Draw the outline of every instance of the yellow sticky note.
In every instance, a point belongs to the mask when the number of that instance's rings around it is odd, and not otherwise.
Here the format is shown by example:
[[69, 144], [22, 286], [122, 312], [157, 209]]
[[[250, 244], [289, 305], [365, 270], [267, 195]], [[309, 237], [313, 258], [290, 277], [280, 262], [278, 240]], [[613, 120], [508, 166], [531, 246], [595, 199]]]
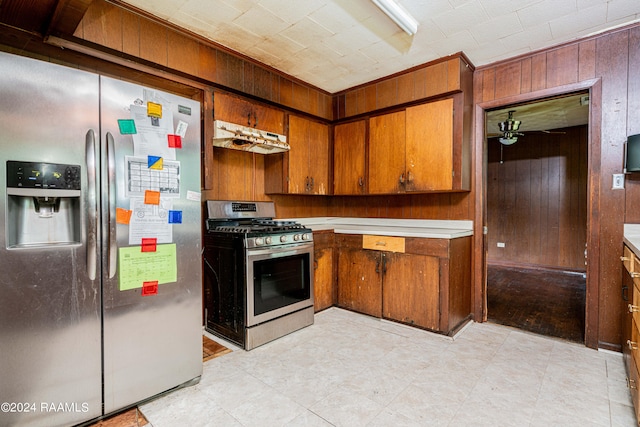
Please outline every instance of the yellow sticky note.
[[147, 115], [151, 117], [162, 118], [162, 105], [160, 104], [155, 103], [151, 102], [147, 102]]
[[160, 191], [146, 190], [145, 192], [144, 203], [146, 204], [155, 205], [159, 205], [160, 203]]
[[171, 283], [177, 281], [177, 267], [176, 244], [165, 244], [156, 246], [156, 251], [152, 252], [142, 252], [139, 246], [126, 247], [118, 249], [119, 283], [119, 287], [120, 291], [142, 288], [146, 282], [155, 281], [159, 284]]

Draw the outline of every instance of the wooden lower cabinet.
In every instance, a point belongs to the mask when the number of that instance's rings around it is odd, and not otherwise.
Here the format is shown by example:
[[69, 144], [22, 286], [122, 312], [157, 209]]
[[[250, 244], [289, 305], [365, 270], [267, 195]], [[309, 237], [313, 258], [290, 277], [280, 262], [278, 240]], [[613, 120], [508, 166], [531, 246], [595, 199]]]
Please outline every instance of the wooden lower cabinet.
[[[373, 251], [368, 251], [355, 247], [340, 246], [338, 256], [338, 306], [355, 311], [377, 317], [381, 317], [382, 309], [382, 283], [381, 268], [382, 264], [380, 254]], [[337, 240], [344, 241], [343, 237], [338, 235]]]
[[314, 232], [314, 311], [317, 312], [335, 305], [337, 300], [336, 291], [334, 284], [335, 273], [334, 252], [334, 235], [332, 231], [325, 231], [321, 232]]
[[627, 383], [630, 390], [635, 411], [637, 424], [640, 425], [640, 400], [638, 389], [640, 385], [638, 373], [640, 370], [640, 261], [630, 249], [625, 245], [622, 259], [625, 272], [623, 275], [622, 288], [623, 319], [622, 340], [623, 356], [627, 373]]
[[401, 252], [367, 249], [375, 246], [367, 242], [377, 241], [360, 235], [337, 234], [335, 238], [338, 255], [337, 283], [338, 287], [338, 306], [347, 309], [377, 317], [384, 318], [448, 334], [454, 331], [471, 315], [471, 237], [455, 239], [393, 238], [381, 238], [380, 248], [392, 247], [387, 240], [404, 239]]

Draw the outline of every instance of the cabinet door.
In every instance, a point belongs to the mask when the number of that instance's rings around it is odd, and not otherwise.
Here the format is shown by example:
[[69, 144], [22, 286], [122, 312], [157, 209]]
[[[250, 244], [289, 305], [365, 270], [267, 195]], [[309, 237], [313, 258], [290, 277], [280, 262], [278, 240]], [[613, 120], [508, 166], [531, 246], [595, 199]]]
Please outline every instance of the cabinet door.
[[333, 294], [333, 248], [325, 248], [323, 249], [316, 249], [314, 253], [314, 308], [315, 312], [325, 309], [334, 305]]
[[309, 121], [308, 130], [309, 171], [310, 183], [308, 192], [312, 194], [318, 194], [323, 195], [328, 193], [329, 185], [329, 161], [329, 127], [325, 124], [313, 121]]
[[383, 283], [383, 317], [434, 330], [439, 328], [440, 307], [439, 302], [439, 258], [430, 256], [396, 253], [384, 253], [386, 259]]
[[406, 113], [406, 131], [407, 191], [420, 191], [451, 190], [453, 186], [453, 98], [438, 101], [407, 108]]
[[284, 134], [284, 114], [282, 111], [256, 104], [244, 99], [224, 93], [218, 92], [214, 92], [214, 118], [244, 126], [252, 127], [280, 134]]
[[366, 122], [363, 120], [344, 124], [336, 125], [334, 129], [334, 171], [333, 186], [335, 195], [352, 195], [363, 194], [365, 191], [365, 146]]
[[386, 194], [404, 191], [404, 180], [406, 183], [405, 162], [405, 111], [401, 111], [370, 118], [369, 123], [369, 164], [368, 189], [369, 194]]
[[381, 272], [381, 260], [379, 252], [369, 251], [359, 249], [343, 248], [339, 250], [338, 267], [338, 306], [377, 317], [381, 317], [382, 299]]
[[309, 182], [309, 143], [308, 138], [310, 121], [303, 118], [291, 115], [289, 118], [289, 135], [288, 140], [290, 147], [288, 154], [288, 194], [306, 194]]

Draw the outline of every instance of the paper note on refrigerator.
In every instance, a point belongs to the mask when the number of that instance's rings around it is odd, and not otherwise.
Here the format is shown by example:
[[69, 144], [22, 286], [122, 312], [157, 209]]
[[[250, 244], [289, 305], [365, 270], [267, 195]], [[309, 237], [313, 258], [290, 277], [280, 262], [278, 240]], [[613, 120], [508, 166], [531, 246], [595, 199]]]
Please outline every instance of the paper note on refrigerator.
[[142, 288], [145, 282], [155, 281], [159, 284], [171, 283], [177, 281], [177, 269], [176, 244], [167, 244], [165, 245], [158, 245], [155, 252], [142, 252], [138, 246], [119, 248], [118, 266], [119, 268], [119, 287], [120, 291]]
[[136, 197], [130, 199], [130, 208], [132, 212], [131, 218], [129, 224], [129, 245], [141, 245], [143, 238], [156, 238], [158, 244], [172, 243], [173, 239], [173, 230], [172, 225], [168, 220], [169, 212], [173, 210], [173, 204], [171, 199], [167, 199], [161, 198], [158, 205], [150, 204], [145, 203], [144, 198]]
[[[137, 132], [132, 135], [134, 148], [134, 156], [143, 156], [154, 155], [170, 160], [176, 160], [175, 148], [168, 147], [167, 139], [167, 135], [174, 134], [173, 123], [173, 115], [170, 108], [166, 108], [162, 109], [163, 113], [161, 118], [154, 117], [150, 117], [146, 106], [136, 105], [132, 104], [130, 107], [131, 117], [134, 122]], [[157, 120], [158, 125], [156, 126], [152, 123], [152, 119]]]

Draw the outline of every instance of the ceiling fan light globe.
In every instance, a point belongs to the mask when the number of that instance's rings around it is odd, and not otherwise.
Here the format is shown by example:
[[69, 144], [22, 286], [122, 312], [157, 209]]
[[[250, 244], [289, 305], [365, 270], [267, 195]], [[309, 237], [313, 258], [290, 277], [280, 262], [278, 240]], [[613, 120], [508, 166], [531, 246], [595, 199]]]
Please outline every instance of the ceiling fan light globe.
[[510, 138], [499, 138], [499, 142], [504, 145], [511, 145], [517, 142], [517, 137], [512, 137]]

